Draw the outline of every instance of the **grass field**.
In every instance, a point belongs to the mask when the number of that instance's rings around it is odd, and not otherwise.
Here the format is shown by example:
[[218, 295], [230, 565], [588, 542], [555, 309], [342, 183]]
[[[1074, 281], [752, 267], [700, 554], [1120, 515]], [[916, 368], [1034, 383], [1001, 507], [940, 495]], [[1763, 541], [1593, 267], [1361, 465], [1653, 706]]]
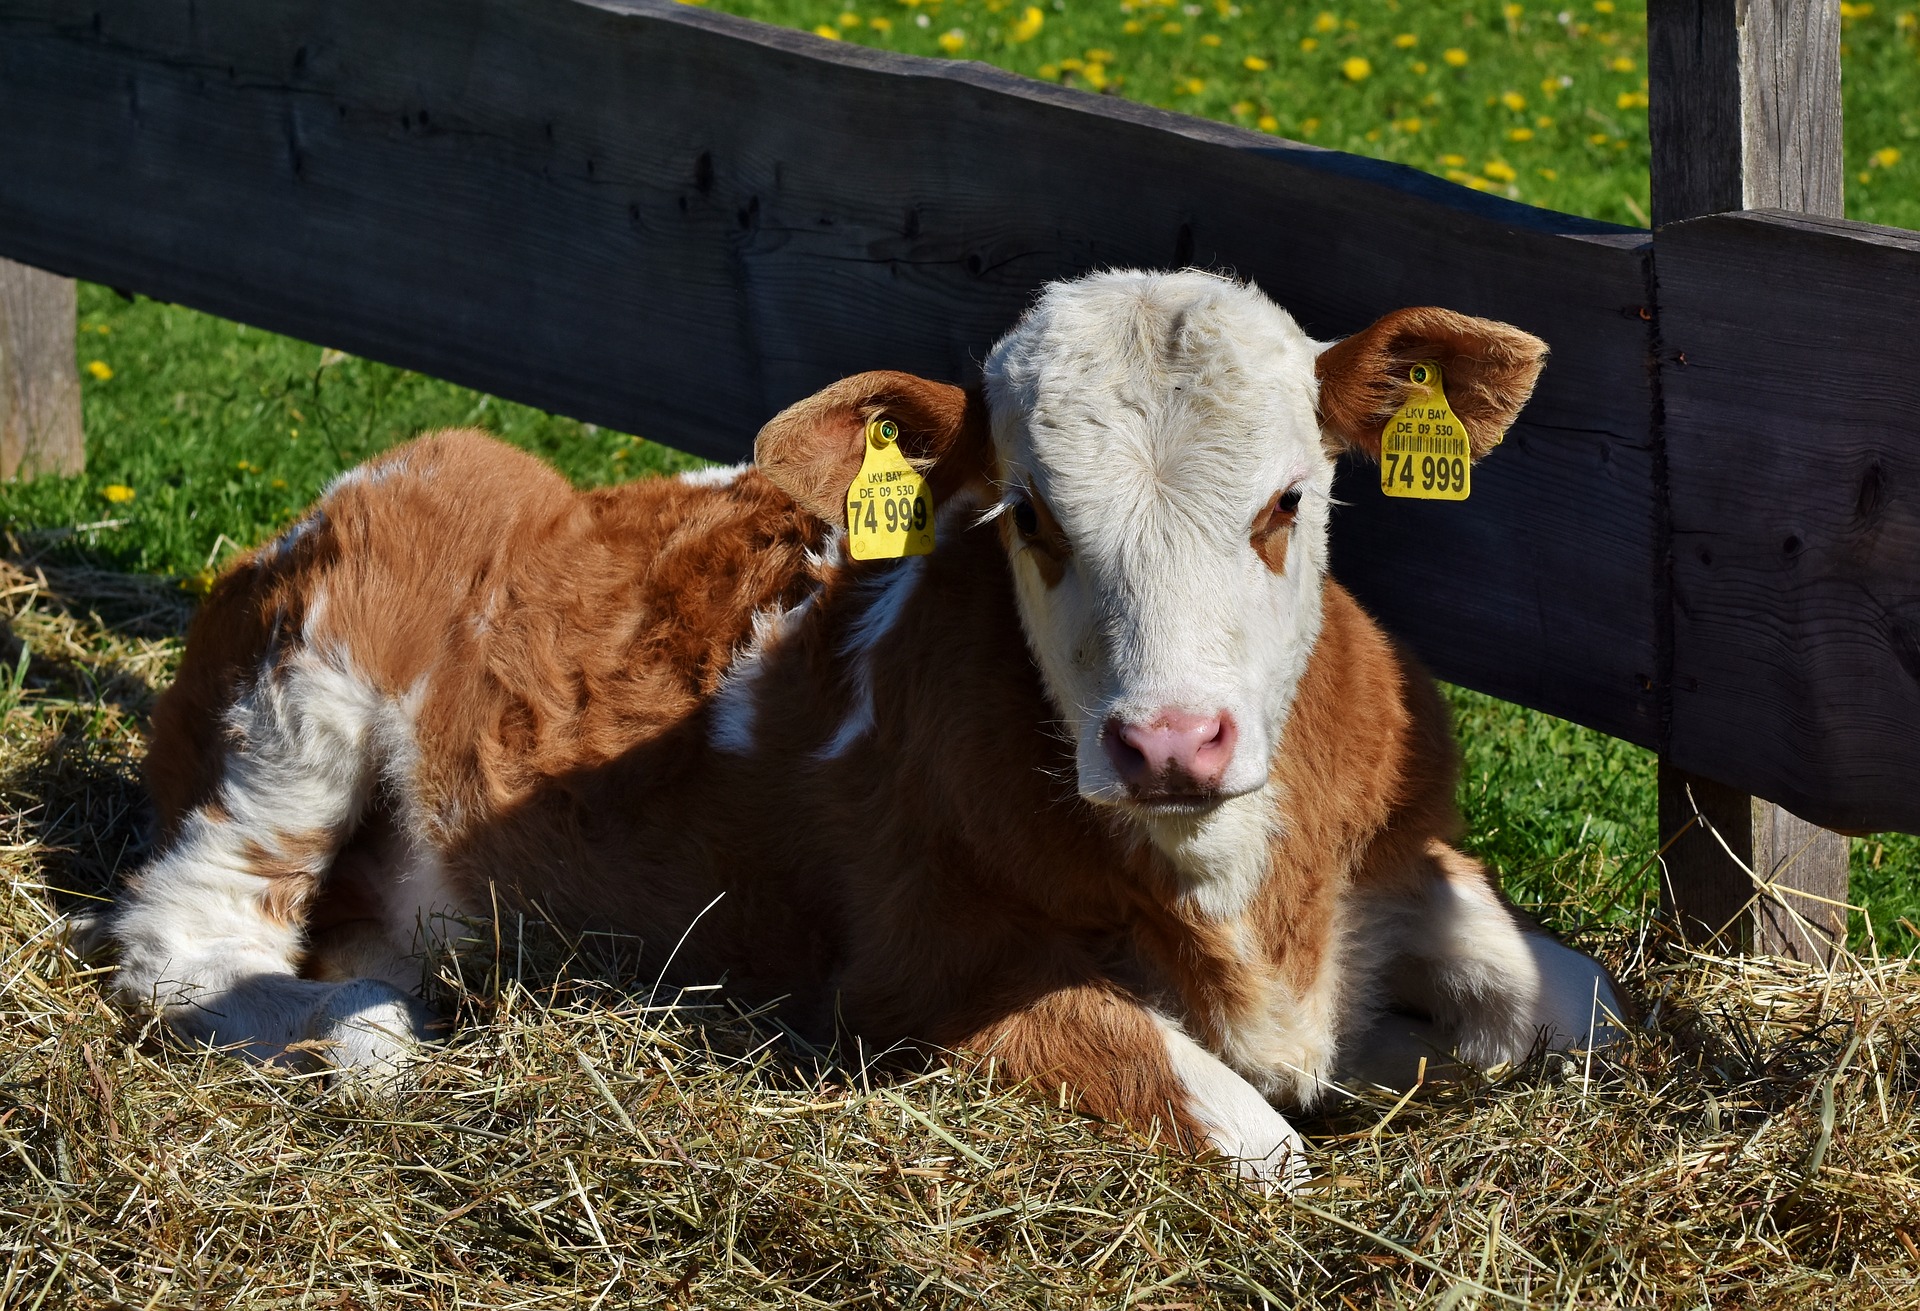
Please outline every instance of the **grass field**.
[[[1112, 1131], [950, 1077], [888, 1087], [794, 1063], [770, 1034], [730, 1018], [662, 1013], [540, 963], [517, 978], [480, 952], [440, 994], [471, 1025], [402, 1114], [158, 1043], [103, 1002], [97, 978], [58, 946], [46, 889], [97, 896], [144, 851], [136, 768], [145, 714], [179, 658], [179, 634], [210, 569], [290, 520], [335, 473], [423, 428], [476, 422], [552, 459], [584, 485], [696, 464], [667, 448], [188, 311], [83, 286], [80, 341], [90, 465], [84, 476], [0, 488], [0, 1265], [0, 1306], [1046, 1306], [1911, 1306], [1920, 1294], [1920, 983], [1898, 962], [1844, 977], [1688, 956], [1647, 926], [1656, 833], [1649, 753], [1462, 689], [1451, 692], [1467, 765], [1461, 791], [1473, 843], [1546, 918], [1604, 956], [1650, 1013], [1631, 1050], [1573, 1077], [1538, 1067], [1400, 1107], [1365, 1099], [1303, 1122], [1325, 1169], [1305, 1208], [1274, 1204]], [[990, 60], [1014, 70], [1407, 163], [1536, 204], [1637, 223], [1647, 208], [1642, 5], [1267, 4], [961, 0], [714, 0], [714, 7], [914, 53]], [[1920, 228], [1920, 33], [1909, 9], [1847, 5], [1848, 206], [1853, 217]], [[1920, 915], [1920, 838], [1891, 835], [1854, 842], [1855, 882], [1886, 947], [1911, 949]]]

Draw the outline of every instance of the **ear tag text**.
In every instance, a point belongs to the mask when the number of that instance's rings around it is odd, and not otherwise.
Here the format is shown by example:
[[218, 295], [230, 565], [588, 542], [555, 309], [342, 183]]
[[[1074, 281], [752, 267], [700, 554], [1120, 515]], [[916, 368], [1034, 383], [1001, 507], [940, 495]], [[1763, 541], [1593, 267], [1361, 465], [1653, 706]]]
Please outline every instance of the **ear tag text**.
[[911, 466], [898, 444], [899, 428], [893, 420], [877, 417], [865, 424], [863, 462], [847, 494], [848, 548], [856, 560], [890, 559], [932, 553], [935, 543], [932, 504], [925, 477]]
[[1380, 464], [1381, 489], [1387, 496], [1460, 501], [1469, 497], [1472, 456], [1465, 427], [1451, 411], [1444, 393], [1439, 365], [1425, 362], [1413, 365], [1408, 376], [1414, 388], [1407, 401], [1382, 432]]

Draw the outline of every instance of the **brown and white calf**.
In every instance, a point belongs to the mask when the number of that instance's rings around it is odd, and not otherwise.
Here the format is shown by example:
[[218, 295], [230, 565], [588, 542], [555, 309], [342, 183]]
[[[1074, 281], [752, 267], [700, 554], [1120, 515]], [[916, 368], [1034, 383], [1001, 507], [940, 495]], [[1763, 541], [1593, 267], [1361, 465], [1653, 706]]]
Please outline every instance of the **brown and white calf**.
[[[149, 772], [163, 836], [115, 917], [121, 994], [157, 1004], [180, 1031], [270, 1057], [303, 1040], [330, 1042], [339, 1066], [395, 1068], [425, 1028], [416, 954], [435, 915], [520, 901], [567, 925], [636, 934], [671, 975], [770, 1001], [800, 1031], [957, 1052], [1098, 1114], [1213, 1147], [1264, 1178], [1298, 1179], [1302, 1143], [1271, 1101], [1307, 1106], [1344, 1072], [1410, 1081], [1417, 1053], [1448, 1050], [1481, 1067], [1606, 1038], [1620, 1005], [1604, 971], [1507, 905], [1488, 871], [1459, 852], [1449, 722], [1430, 680], [1326, 574], [1333, 457], [1345, 445], [1374, 452], [1416, 361], [1436, 360], [1477, 453], [1498, 441], [1531, 390], [1545, 347], [1520, 330], [1435, 309], [1402, 310], [1325, 349], [1254, 288], [1192, 271], [1106, 274], [1052, 286], [989, 356], [984, 392], [883, 372], [851, 377], [781, 413], [759, 434], [756, 465], [579, 493], [535, 459], [468, 431], [429, 435], [345, 475], [293, 529], [228, 570], [195, 621], [178, 681], [156, 709]], [[847, 556], [841, 525], [869, 419], [894, 419], [939, 508], [933, 554], [864, 564]]]

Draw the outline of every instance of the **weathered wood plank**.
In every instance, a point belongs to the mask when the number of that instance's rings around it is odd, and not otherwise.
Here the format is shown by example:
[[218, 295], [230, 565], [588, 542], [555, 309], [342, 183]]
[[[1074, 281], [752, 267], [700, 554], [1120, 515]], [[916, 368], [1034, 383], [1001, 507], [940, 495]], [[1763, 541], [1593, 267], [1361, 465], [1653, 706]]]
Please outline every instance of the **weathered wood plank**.
[[1744, 208], [1740, 44], [1735, 12], [1738, 0], [1647, 0], [1651, 209], [1655, 229], [1673, 221]]
[[1799, 215], [1757, 213], [1704, 218], [1661, 230], [1656, 258], [1666, 363], [1662, 375], [1673, 538], [1674, 630], [1671, 757], [1677, 766], [1777, 801], [1810, 820], [1840, 829], [1920, 828], [1920, 374], [1912, 363], [1912, 308], [1920, 302], [1920, 234]]
[[0, 0], [0, 252], [420, 369], [715, 456], [739, 456], [766, 415], [837, 375], [883, 365], [963, 378], [1044, 280], [1106, 265], [1214, 265], [1255, 279], [1319, 336], [1344, 334], [1402, 303], [1437, 303], [1513, 321], [1549, 339], [1556, 355], [1522, 423], [1460, 508], [1381, 501], [1360, 477], [1343, 479], [1336, 568], [1444, 676], [1649, 744], [1657, 736], [1653, 480], [1644, 235], [1513, 205], [1403, 169], [1032, 82], [977, 65], [901, 58], [650, 0], [284, 0]]
[[1669, 841], [1662, 865], [1661, 904], [1691, 942], [1724, 950], [1786, 956], [1827, 964], [1847, 941], [1848, 849], [1846, 837], [1803, 821], [1779, 805], [1668, 766], [1663, 771], [1659, 802], [1659, 830]]
[[1652, 205], [1655, 226], [1717, 212], [1771, 208], [1839, 216], [1844, 212], [1839, 10], [1837, 0], [1649, 0], [1648, 15]]
[[0, 480], [79, 472], [85, 467], [80, 388], [75, 351], [77, 289], [71, 280], [0, 258]]
[[[1716, 212], [1767, 207], [1838, 216], [1843, 206], [1838, 0], [1654, 0], [1649, 9], [1650, 131], [1653, 154], [1653, 212], [1661, 225]], [[1673, 837], [1664, 860], [1663, 891], [1683, 928], [1696, 938], [1710, 924], [1741, 949], [1824, 959], [1845, 928], [1844, 915], [1814, 931], [1792, 913], [1848, 900], [1848, 846], [1843, 838], [1813, 828], [1787, 810], [1692, 775], [1663, 753], [1657, 778], [1663, 837]], [[1778, 886], [1814, 895], [1791, 909], [1777, 897], [1755, 899], [1756, 870]], [[1806, 837], [1776, 870], [1767, 865], [1783, 834]], [[1708, 834], [1702, 803], [1705, 795], [1721, 813]], [[1679, 361], [1670, 352], [1660, 359], [1663, 381]]]

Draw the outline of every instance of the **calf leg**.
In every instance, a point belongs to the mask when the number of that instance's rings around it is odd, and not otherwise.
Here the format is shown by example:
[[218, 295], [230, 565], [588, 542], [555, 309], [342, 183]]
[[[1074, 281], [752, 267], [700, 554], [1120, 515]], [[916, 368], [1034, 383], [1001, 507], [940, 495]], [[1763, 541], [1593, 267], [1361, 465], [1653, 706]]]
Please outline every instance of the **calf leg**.
[[212, 796], [186, 814], [168, 848], [138, 876], [115, 916], [113, 931], [122, 951], [115, 987], [128, 1000], [153, 1003], [177, 1031], [203, 1042], [234, 1045], [263, 1060], [282, 1056], [294, 1043], [332, 1044], [331, 1064], [392, 1072], [418, 1043], [430, 1016], [418, 1001], [386, 981], [365, 979], [333, 983], [296, 977], [304, 944], [305, 912], [329, 864], [365, 808], [381, 759], [392, 757], [397, 709], [340, 665], [302, 651], [263, 671], [229, 711], [220, 781]]
[[1184, 1033], [1176, 1023], [1109, 986], [1086, 984], [1053, 990], [977, 1032], [960, 1045], [1007, 1077], [1052, 1095], [1062, 1089], [1082, 1111], [1144, 1130], [1159, 1125], [1187, 1147], [1211, 1145], [1244, 1177], [1291, 1192], [1306, 1179], [1305, 1144], [1298, 1134], [1250, 1083]]
[[1565, 946], [1501, 899], [1483, 866], [1442, 843], [1433, 843], [1425, 876], [1413, 894], [1379, 899], [1361, 909], [1363, 957], [1381, 972], [1369, 1000], [1393, 1009], [1351, 1016], [1351, 1037], [1343, 1039], [1342, 1072], [1395, 1086], [1411, 1086], [1420, 1055], [1430, 1055], [1430, 1071], [1440, 1068], [1439, 1056], [1449, 1051], [1481, 1069], [1522, 1060], [1540, 1045], [1557, 1050], [1598, 1048], [1617, 1040], [1625, 1010], [1607, 970], [1591, 957]]

